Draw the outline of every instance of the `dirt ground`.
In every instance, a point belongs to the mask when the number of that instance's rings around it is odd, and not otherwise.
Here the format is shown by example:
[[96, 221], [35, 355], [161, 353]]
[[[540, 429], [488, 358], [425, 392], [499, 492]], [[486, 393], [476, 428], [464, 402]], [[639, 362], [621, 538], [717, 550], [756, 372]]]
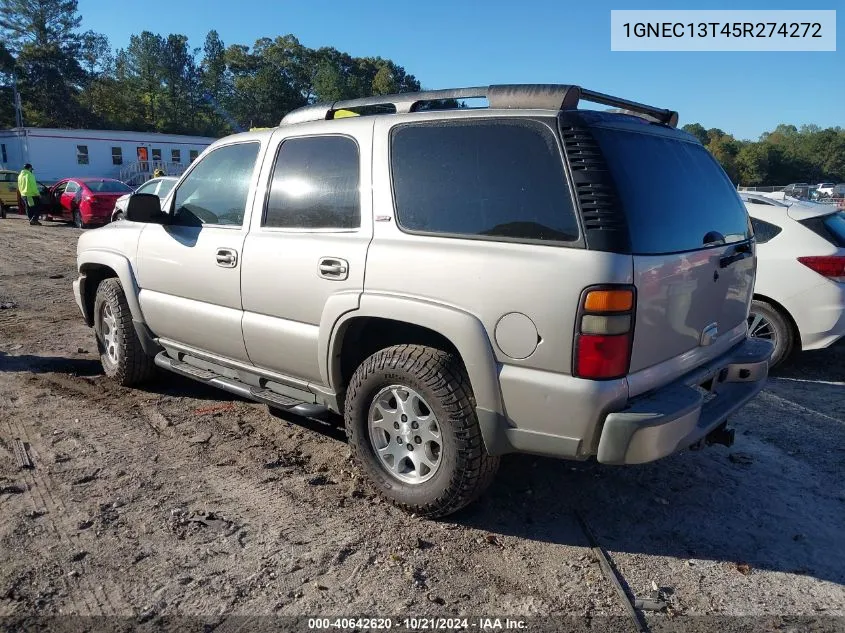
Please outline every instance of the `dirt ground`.
[[[598, 623], [605, 616], [625, 616], [623, 604], [597, 564], [575, 514], [583, 516], [634, 596], [649, 598], [656, 585], [669, 608], [644, 615], [653, 631], [682, 616], [812, 616], [818, 622], [845, 622], [845, 414], [845, 345], [802, 355], [772, 376], [765, 392], [734, 419], [736, 445], [683, 453], [650, 465], [620, 468], [523, 456], [506, 457], [494, 486], [476, 505], [444, 521], [417, 520], [380, 501], [351, 468], [343, 433], [336, 425], [270, 414], [269, 409], [167, 374], [145, 390], [122, 389], [103, 379], [93, 338], [71, 296], [77, 231], [61, 223], [32, 227], [13, 214], [0, 225], [0, 617], [58, 614], [130, 616], [140, 623], [171, 615], [200, 616], [222, 631], [233, 617], [246, 615], [427, 616], [585, 616]], [[26, 441], [35, 469], [18, 469], [13, 439]]]

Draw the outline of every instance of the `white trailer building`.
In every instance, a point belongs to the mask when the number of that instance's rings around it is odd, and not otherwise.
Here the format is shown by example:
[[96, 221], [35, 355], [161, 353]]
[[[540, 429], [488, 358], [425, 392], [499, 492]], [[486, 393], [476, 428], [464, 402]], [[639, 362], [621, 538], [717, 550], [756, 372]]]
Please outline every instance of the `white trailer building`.
[[104, 130], [78, 130], [24, 127], [4, 130], [0, 130], [0, 168], [19, 170], [27, 162], [34, 166], [36, 177], [40, 182], [49, 183], [65, 178], [90, 176], [116, 178], [132, 185], [137, 185], [150, 178], [155, 169], [162, 168], [167, 175], [180, 175], [185, 169], [216, 138], [143, 132]]

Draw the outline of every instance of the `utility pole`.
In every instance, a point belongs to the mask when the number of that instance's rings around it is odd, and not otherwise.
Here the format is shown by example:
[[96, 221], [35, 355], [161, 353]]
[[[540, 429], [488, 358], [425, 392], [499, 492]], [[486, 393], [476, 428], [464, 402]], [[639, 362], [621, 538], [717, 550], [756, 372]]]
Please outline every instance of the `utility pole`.
[[16, 72], [12, 72], [13, 88], [13, 93], [16, 127], [20, 129], [23, 127], [22, 112], [22, 106], [20, 96], [17, 87], [17, 81]]

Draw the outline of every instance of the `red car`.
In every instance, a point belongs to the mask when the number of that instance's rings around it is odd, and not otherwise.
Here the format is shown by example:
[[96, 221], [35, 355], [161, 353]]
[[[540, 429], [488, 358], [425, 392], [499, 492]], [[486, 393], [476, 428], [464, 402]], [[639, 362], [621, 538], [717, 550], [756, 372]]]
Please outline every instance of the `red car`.
[[50, 198], [45, 215], [47, 220], [57, 219], [70, 220], [77, 228], [86, 228], [93, 225], [105, 224], [109, 222], [117, 199], [128, 193], [132, 193], [133, 189], [119, 180], [104, 178], [85, 177], [65, 179], [58, 182], [50, 190]]

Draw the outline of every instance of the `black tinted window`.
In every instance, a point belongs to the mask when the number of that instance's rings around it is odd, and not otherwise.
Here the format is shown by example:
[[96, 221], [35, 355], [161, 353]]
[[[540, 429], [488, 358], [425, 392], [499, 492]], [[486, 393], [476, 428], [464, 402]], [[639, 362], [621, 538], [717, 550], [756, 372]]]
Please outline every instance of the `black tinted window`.
[[747, 212], [734, 187], [720, 166], [703, 146], [661, 135], [595, 126], [591, 130], [602, 149], [620, 196], [630, 232], [632, 249], [635, 254], [660, 254], [702, 249], [705, 245], [705, 236], [712, 240], [715, 234], [721, 234], [727, 243], [742, 241], [750, 237]]
[[761, 244], [769, 241], [780, 233], [782, 229], [776, 225], [754, 218], [750, 219], [757, 242]]
[[351, 139], [339, 136], [325, 136], [288, 139], [281, 146], [276, 160], [264, 222], [264, 226], [291, 228], [333, 228], [344, 229], [360, 227], [359, 178], [359, 156], [357, 144]]
[[119, 181], [107, 180], [102, 181], [86, 181], [86, 185], [92, 192], [105, 193], [127, 193], [132, 191], [131, 187]]
[[523, 240], [574, 241], [579, 233], [558, 147], [551, 131], [539, 122], [527, 120], [480, 120], [430, 123], [401, 126], [393, 134], [391, 159], [397, 219], [401, 227], [414, 231]]
[[802, 224], [836, 246], [845, 248], [845, 211], [840, 211], [824, 216], [819, 216], [812, 218], [801, 220]]
[[183, 180], [176, 192], [174, 224], [178, 225], [197, 226], [204, 224], [215, 224], [241, 226], [243, 222], [247, 197], [260, 144], [254, 142], [223, 146], [206, 155]]

